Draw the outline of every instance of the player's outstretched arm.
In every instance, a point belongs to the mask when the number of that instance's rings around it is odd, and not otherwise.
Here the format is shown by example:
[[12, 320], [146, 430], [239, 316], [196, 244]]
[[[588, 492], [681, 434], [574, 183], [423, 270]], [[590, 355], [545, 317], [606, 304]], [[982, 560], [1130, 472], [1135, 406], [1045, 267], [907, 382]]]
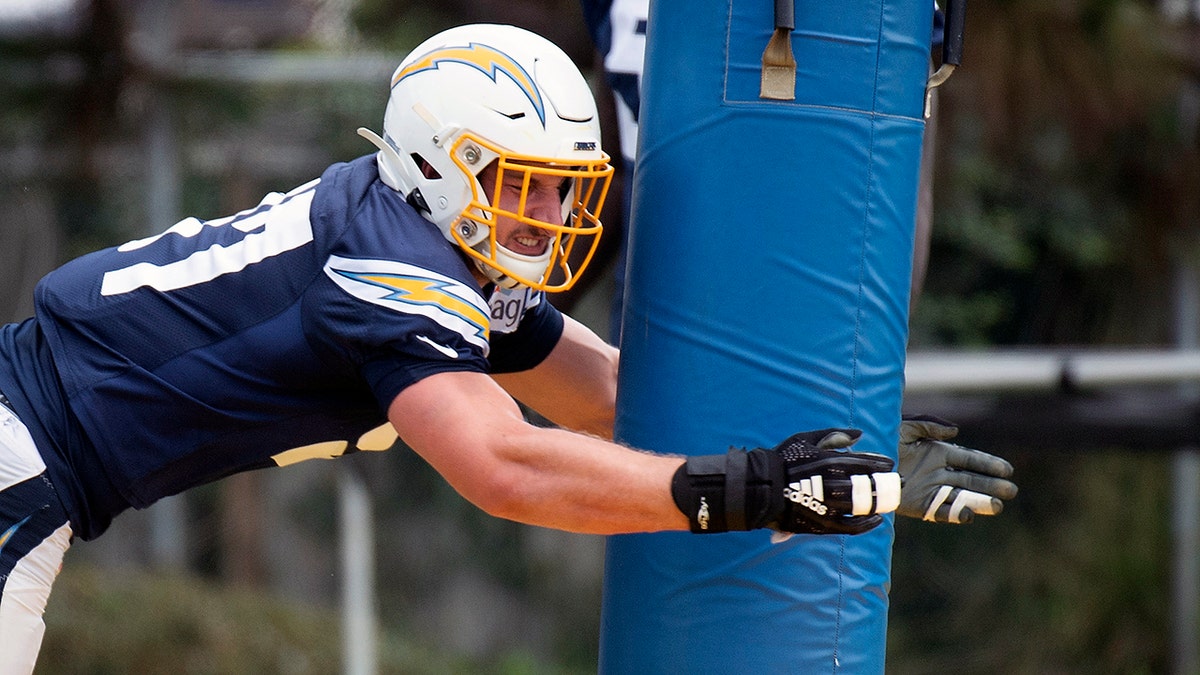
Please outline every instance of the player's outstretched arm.
[[900, 425], [899, 470], [903, 480], [902, 498], [897, 513], [904, 516], [939, 523], [969, 523], [977, 515], [995, 515], [1003, 510], [1003, 501], [1015, 498], [1019, 488], [1009, 479], [1013, 473], [1013, 466], [1002, 458], [977, 450], [962, 447], [948, 442], [958, 434], [957, 426], [932, 416], [906, 416]]
[[525, 422], [512, 398], [488, 376], [477, 372], [444, 372], [426, 378], [401, 391], [389, 408], [389, 418], [404, 441], [430, 463], [459, 493], [489, 514], [525, 523], [576, 532], [606, 534], [674, 530], [710, 532], [768, 527], [787, 532], [854, 533], [869, 530], [881, 520], [878, 514], [894, 509], [899, 500], [899, 478], [887, 457], [845, 450], [857, 437], [857, 432], [840, 430], [795, 435], [776, 448], [681, 458], [634, 450], [598, 438], [561, 429], [538, 428]]
[[687, 521], [672, 502], [669, 490], [670, 478], [683, 459], [634, 451], [596, 437], [557, 428], [539, 428], [526, 422], [514, 400], [489, 376], [475, 372], [445, 372], [426, 377], [400, 392], [389, 408], [389, 418], [402, 439], [442, 475], [462, 496], [489, 514], [524, 523], [583, 533], [604, 534], [686, 529]]

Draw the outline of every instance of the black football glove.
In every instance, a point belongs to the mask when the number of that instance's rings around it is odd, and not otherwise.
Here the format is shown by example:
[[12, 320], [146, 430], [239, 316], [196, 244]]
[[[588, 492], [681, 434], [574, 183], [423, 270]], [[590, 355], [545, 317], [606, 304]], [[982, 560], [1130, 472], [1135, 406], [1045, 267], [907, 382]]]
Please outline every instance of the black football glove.
[[957, 426], [932, 416], [906, 416], [900, 425], [899, 468], [903, 483], [898, 515], [939, 523], [970, 523], [975, 515], [995, 515], [1003, 510], [1003, 500], [1014, 499], [1019, 489], [1008, 479], [1013, 473], [1013, 466], [1003, 459], [978, 450], [966, 448], [947, 442], [958, 434]]
[[682, 512], [689, 517], [692, 532], [707, 533], [768, 528], [784, 533], [833, 534], [860, 534], [882, 523], [882, 514], [896, 509], [900, 498], [900, 479], [890, 458], [878, 454], [845, 451], [862, 435], [859, 430], [827, 429], [794, 434], [772, 450], [757, 448], [747, 451], [733, 447], [726, 455], [690, 456], [675, 474], [671, 493]]

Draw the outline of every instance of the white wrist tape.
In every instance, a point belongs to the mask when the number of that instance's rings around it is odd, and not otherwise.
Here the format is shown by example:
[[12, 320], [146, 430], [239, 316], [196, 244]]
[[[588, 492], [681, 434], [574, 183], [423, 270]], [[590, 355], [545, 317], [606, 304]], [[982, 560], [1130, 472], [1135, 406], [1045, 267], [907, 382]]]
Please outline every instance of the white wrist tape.
[[[994, 515], [997, 511], [992, 497], [981, 493], [965, 490], [959, 490], [950, 507], [946, 522], [957, 524], [962, 522], [961, 516], [963, 509], [968, 509], [978, 515]], [[949, 498], [956, 488], [944, 485], [939, 488], [922, 519], [932, 522], [936, 521], [936, 515], [938, 510]]]
[[945, 502], [954, 489], [953, 487], [946, 485], [942, 485], [931, 501], [929, 506], [922, 519], [929, 522], [936, 522], [936, 514], [938, 510]]
[[963, 490], [960, 495], [956, 498], [951, 513], [952, 517], [957, 517], [963, 508], [967, 508], [977, 515], [995, 515], [997, 512], [993, 498], [989, 495], [971, 491]]
[[852, 491], [852, 515], [867, 515], [892, 512], [899, 506], [901, 491], [901, 478], [899, 473], [895, 472], [885, 472], [887, 473], [859, 474], [850, 475]]

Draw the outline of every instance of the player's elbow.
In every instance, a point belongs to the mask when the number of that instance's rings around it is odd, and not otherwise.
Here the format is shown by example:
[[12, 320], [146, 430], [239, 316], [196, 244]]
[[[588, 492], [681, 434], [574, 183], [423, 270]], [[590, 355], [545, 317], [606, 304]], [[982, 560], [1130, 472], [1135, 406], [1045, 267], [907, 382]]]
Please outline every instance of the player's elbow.
[[501, 465], [492, 468], [486, 480], [475, 486], [471, 493], [463, 495], [478, 508], [493, 517], [523, 522], [529, 522], [530, 501], [527, 486], [523, 485], [526, 481], [519, 476], [519, 472], [510, 467]]
[[541, 524], [548, 501], [552, 501], [556, 481], [554, 477], [563, 460], [556, 438], [562, 432], [536, 427], [516, 418], [503, 420], [495, 418], [485, 432], [460, 445], [454, 456], [456, 460], [439, 467], [443, 475], [461, 495], [475, 506], [491, 516], [527, 523]]

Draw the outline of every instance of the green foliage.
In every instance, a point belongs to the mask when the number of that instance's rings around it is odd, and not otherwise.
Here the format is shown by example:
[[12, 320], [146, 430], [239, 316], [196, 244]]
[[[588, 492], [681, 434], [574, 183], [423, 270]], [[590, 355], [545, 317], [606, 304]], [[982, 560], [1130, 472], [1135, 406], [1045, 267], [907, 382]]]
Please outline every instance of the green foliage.
[[404, 54], [430, 35], [456, 24], [453, 3], [410, 3], [391, 0], [365, 0], [355, 4], [352, 17], [356, 29], [367, 39], [376, 44], [384, 45]]
[[888, 672], [900, 675], [954, 671], [962, 674], [1083, 672], [1130, 673], [1167, 672], [1169, 645], [1170, 489], [1168, 456], [1106, 452], [1084, 455], [1053, 455], [1017, 458], [1017, 477], [1023, 491], [999, 517], [982, 519], [964, 527], [949, 527], [902, 519], [897, 522], [889, 635]]
[[593, 61], [593, 47], [586, 31], [579, 0], [441, 0], [436, 3], [415, 3], [402, 0], [361, 0], [354, 5], [352, 21], [356, 30], [370, 43], [403, 54], [436, 32], [458, 25], [474, 23], [505, 23], [522, 27], [544, 36], [562, 48], [583, 68], [589, 68]]
[[912, 319], [914, 344], [1086, 344], [1107, 341], [1130, 343], [1163, 342], [1168, 327], [1152, 298], [1163, 295], [1165, 268], [1182, 233], [1194, 228], [1195, 212], [1182, 207], [1196, 191], [1200, 151], [1181, 142], [1177, 99], [1182, 73], [1168, 51], [1168, 29], [1145, 4], [1126, 0], [1070, 0], [1060, 3], [1016, 0], [971, 6], [964, 64], [940, 91], [933, 244], [925, 290]]
[[[327, 674], [341, 671], [340, 616], [329, 610], [282, 601], [258, 591], [232, 588], [189, 578], [106, 571], [67, 565], [55, 586], [46, 615], [47, 631], [36, 672], [68, 675], [183, 674], [205, 675], [242, 674]], [[490, 662], [472, 661], [384, 632], [378, 643], [380, 673], [398, 675], [472, 675], [480, 672], [506, 675], [539, 675], [564, 671], [553, 669], [519, 648]]]
[[47, 632], [39, 662], [39, 673], [134, 673], [335, 672], [339, 666], [337, 616], [275, 602], [255, 593], [238, 593], [188, 579], [134, 575], [126, 576], [67, 566], [60, 575], [47, 610]]

